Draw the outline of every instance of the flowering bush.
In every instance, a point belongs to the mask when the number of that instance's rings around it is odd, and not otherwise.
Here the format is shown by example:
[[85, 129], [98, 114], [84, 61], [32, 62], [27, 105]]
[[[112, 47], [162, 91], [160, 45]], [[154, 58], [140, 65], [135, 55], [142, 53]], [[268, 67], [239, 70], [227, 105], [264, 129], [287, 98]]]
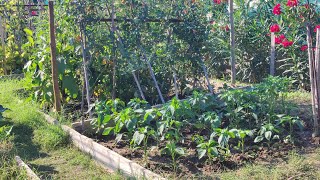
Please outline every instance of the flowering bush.
[[272, 26], [271, 24], [270, 31], [271, 32], [280, 32], [280, 28], [278, 24], [273, 24]]

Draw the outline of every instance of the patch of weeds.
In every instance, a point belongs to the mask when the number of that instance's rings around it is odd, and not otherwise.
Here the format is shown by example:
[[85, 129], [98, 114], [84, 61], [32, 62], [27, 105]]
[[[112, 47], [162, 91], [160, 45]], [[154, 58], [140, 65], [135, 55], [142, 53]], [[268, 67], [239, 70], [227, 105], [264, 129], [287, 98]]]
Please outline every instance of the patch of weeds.
[[39, 128], [34, 131], [34, 137], [33, 139], [35, 143], [40, 145], [44, 150], [56, 150], [57, 148], [62, 147], [68, 144], [69, 138], [66, 132], [64, 132], [60, 126], [51, 125], [47, 125]]

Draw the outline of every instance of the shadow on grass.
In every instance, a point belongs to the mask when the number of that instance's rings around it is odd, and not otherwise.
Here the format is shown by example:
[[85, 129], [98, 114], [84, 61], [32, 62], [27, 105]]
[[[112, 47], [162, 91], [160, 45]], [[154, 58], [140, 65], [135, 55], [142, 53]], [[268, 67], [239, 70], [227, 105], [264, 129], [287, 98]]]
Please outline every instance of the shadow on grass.
[[31, 167], [31, 168], [36, 170], [37, 171], [37, 175], [42, 179], [54, 179], [54, 175], [58, 173], [58, 171], [56, 171], [54, 167], [46, 165], [42, 165], [32, 164], [32, 163], [28, 165]]
[[14, 139], [15, 149], [16, 153], [23, 159], [30, 161], [40, 157], [45, 157], [48, 155], [45, 153], [41, 153], [40, 151], [40, 147], [37, 145], [32, 141], [33, 133], [33, 129], [30, 127], [26, 125], [22, 124], [17, 124], [16, 126], [15, 124], [12, 130], [12, 134], [14, 135]]

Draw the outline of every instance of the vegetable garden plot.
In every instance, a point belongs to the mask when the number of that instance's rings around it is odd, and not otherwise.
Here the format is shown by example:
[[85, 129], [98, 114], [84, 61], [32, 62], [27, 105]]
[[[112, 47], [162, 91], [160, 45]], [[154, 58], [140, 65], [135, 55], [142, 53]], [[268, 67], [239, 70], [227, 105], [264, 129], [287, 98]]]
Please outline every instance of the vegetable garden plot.
[[250, 162], [262, 159], [269, 159], [285, 157], [288, 152], [296, 146], [306, 146], [303, 137], [299, 137], [296, 130], [303, 127], [303, 122], [297, 117], [291, 117], [292, 104], [287, 103], [286, 96], [290, 89], [291, 83], [290, 79], [270, 77], [260, 84], [253, 86], [251, 90], [226, 88], [220, 95], [206, 95], [197, 91], [187, 100], [181, 101], [174, 98], [162, 107], [158, 109], [150, 108], [147, 102], [139, 99], [133, 99], [127, 105], [119, 99], [112, 100], [97, 103], [95, 107], [98, 118], [90, 122], [97, 133], [90, 136], [96, 138], [99, 143], [163, 176], [171, 176], [186, 177], [196, 173], [199, 177], [208, 175], [215, 171], [226, 169], [233, 169], [246, 162]]

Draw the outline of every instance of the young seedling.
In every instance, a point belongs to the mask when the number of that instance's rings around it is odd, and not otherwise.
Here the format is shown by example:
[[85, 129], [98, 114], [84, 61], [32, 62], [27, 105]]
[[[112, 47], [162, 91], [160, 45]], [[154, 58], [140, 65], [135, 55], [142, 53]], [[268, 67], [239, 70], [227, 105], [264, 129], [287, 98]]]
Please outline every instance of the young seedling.
[[280, 116], [280, 119], [279, 124], [283, 125], [284, 127], [287, 124], [289, 124], [289, 135], [284, 139], [287, 141], [288, 141], [292, 143], [294, 143], [293, 132], [295, 124], [300, 130], [302, 130], [304, 126], [303, 125], [302, 121], [298, 118], [300, 117], [293, 118], [295, 117], [287, 116]]
[[254, 142], [257, 143], [258, 143], [264, 140], [265, 138], [267, 141], [268, 147], [270, 147], [272, 140], [279, 139], [279, 135], [276, 135], [280, 132], [279, 131], [273, 124], [269, 123], [267, 124], [266, 124], [262, 126], [261, 127], [259, 131], [259, 135], [255, 138]]
[[236, 134], [237, 136], [240, 140], [238, 144], [238, 146], [242, 146], [241, 147], [242, 154], [244, 154], [244, 149], [245, 139], [247, 136], [252, 137], [253, 135], [253, 131], [251, 130], [238, 130]]
[[167, 143], [165, 148], [163, 149], [162, 149], [161, 153], [164, 154], [171, 156], [172, 164], [175, 175], [176, 175], [177, 169], [177, 162], [178, 158], [185, 155], [185, 151], [182, 147], [178, 147], [174, 141], [170, 141], [172, 142]]

